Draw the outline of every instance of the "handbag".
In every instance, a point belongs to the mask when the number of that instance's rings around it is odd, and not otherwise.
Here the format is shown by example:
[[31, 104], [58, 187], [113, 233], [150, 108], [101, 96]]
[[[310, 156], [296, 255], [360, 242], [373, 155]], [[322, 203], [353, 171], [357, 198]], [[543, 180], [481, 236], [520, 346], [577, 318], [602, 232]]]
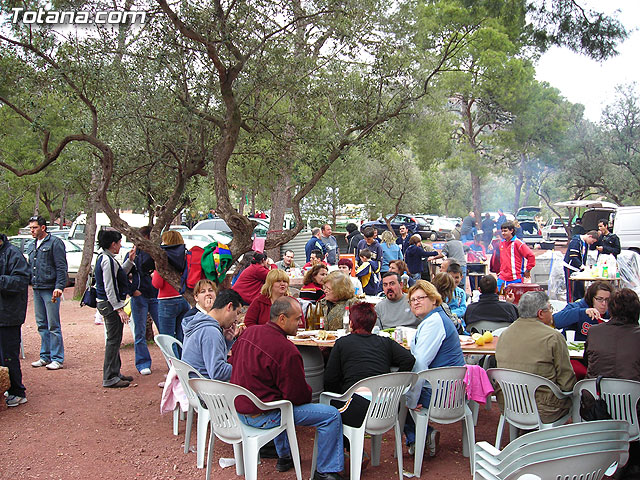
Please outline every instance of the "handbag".
[[612, 419], [605, 401], [601, 397], [601, 391], [600, 384], [603, 376], [598, 376], [596, 380], [596, 397], [594, 397], [592, 393], [587, 390], [582, 390], [580, 401], [580, 415], [583, 421], [590, 421]]
[[93, 272], [91, 272], [88, 281], [88, 285], [84, 293], [80, 302], [80, 307], [84, 306], [88, 306], [92, 308], [97, 308], [97, 293], [94, 285], [95, 283]]
[[95, 287], [91, 284], [85, 291], [80, 302], [81, 307], [86, 305], [93, 308], [97, 308], [97, 293]]

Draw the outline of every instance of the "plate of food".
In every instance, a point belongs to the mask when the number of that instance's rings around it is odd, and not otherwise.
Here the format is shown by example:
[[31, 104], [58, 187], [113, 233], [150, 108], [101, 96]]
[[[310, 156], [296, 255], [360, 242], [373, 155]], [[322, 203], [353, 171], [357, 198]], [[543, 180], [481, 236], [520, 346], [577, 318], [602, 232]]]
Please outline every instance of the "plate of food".
[[327, 331], [321, 330], [313, 337], [311, 338], [318, 343], [329, 343], [336, 342], [334, 341], [338, 338], [337, 336], [337, 332]]

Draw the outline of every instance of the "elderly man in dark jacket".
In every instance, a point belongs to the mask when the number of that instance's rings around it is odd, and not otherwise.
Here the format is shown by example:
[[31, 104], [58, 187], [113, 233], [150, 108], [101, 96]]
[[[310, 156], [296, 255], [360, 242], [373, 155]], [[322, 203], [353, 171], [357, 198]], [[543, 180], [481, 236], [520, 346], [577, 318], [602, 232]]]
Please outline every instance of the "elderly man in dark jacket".
[[19, 356], [21, 340], [21, 327], [25, 320], [26, 314], [29, 279], [29, 271], [27, 263], [19, 249], [11, 245], [5, 234], [0, 234], [0, 365], [8, 367], [11, 385], [8, 391], [8, 395], [5, 399], [7, 406], [13, 407], [26, 403], [26, 390], [22, 382], [22, 376]]

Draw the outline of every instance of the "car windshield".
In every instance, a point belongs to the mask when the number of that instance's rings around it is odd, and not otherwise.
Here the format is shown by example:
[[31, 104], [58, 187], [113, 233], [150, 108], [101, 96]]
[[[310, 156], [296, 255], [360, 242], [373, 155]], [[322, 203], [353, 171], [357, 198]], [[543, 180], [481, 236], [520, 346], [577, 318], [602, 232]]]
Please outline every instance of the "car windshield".
[[517, 215], [518, 220], [534, 220], [536, 216], [540, 215], [540, 211], [541, 211], [539, 207], [524, 207], [518, 210]]

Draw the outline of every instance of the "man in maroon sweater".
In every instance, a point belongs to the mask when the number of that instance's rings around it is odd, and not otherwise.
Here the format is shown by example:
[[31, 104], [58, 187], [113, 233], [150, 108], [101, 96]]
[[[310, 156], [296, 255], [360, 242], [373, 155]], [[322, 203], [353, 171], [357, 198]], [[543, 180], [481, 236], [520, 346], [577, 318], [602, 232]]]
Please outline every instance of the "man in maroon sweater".
[[[341, 416], [337, 409], [331, 406], [311, 403], [311, 388], [306, 382], [302, 357], [296, 347], [287, 339], [286, 335], [295, 335], [298, 323], [302, 317], [301, 307], [297, 300], [290, 297], [281, 297], [273, 303], [270, 313], [270, 322], [247, 329], [235, 343], [232, 352], [232, 362], [233, 366], [231, 382], [245, 387], [265, 402], [284, 399], [291, 401], [294, 406], [294, 420], [296, 425], [314, 426], [318, 428], [318, 446], [317, 469], [314, 475], [314, 480], [342, 480], [340, 473], [344, 467], [344, 460]], [[235, 403], [242, 422], [253, 427], [268, 429], [280, 425], [280, 410], [274, 410], [263, 412], [247, 399], [239, 398]], [[276, 467], [277, 471], [286, 471], [293, 467], [288, 440], [285, 431], [275, 438], [276, 449], [279, 457]]]

